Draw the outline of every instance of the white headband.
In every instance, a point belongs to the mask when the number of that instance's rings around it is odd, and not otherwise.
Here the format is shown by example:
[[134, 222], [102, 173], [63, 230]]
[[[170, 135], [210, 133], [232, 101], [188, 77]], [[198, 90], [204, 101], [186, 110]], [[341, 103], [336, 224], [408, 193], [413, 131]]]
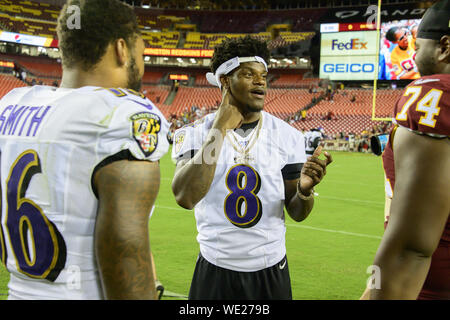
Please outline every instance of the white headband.
[[267, 65], [263, 58], [256, 56], [251, 57], [235, 57], [225, 62], [219, 66], [214, 74], [211, 72], [206, 73], [206, 78], [209, 83], [214, 86], [221, 88], [220, 75], [226, 75], [238, 67], [241, 63], [250, 62], [261, 62], [264, 66], [266, 71], [268, 71]]

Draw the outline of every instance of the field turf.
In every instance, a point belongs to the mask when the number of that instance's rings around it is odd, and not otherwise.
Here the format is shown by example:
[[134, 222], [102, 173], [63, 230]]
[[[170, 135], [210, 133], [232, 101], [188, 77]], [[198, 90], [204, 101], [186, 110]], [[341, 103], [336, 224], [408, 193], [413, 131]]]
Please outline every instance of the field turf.
[[[331, 152], [334, 160], [327, 170], [327, 175], [316, 189], [317, 194], [313, 211], [305, 221], [298, 223], [286, 216], [286, 231], [287, 252], [294, 299], [305, 299], [311, 300], [326, 299], [337, 300], [358, 299], [362, 293], [369, 275], [366, 270], [372, 263], [383, 232], [383, 215], [384, 197], [383, 172], [380, 157], [369, 154], [338, 152]], [[190, 283], [199, 249], [196, 240], [196, 229], [193, 211], [184, 210], [176, 204], [170, 186], [175, 166], [172, 162], [169, 153], [161, 160], [161, 187], [153, 216], [150, 221], [150, 230], [151, 246], [155, 260], [158, 278], [164, 285], [167, 295], [162, 299], [181, 299], [188, 294]], [[3, 266], [0, 266], [0, 299], [6, 299], [9, 275]]]

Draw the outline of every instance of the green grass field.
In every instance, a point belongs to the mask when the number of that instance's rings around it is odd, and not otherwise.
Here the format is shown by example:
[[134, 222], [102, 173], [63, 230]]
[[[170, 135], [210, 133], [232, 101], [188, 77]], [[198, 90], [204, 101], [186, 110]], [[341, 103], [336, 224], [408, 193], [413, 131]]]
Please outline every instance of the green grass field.
[[[286, 219], [287, 231], [286, 236], [289, 265], [294, 299], [337, 299], [342, 300], [359, 298], [364, 289], [366, 281], [369, 276], [366, 272], [367, 267], [371, 265], [383, 232], [384, 188], [383, 172], [380, 158], [370, 154], [331, 152], [335, 161], [328, 167], [326, 177], [316, 189], [319, 194], [315, 201], [315, 206], [310, 216], [303, 222], [297, 223], [288, 217]], [[197, 233], [193, 211], [184, 210], [176, 204], [170, 186], [175, 166], [170, 159], [170, 151], [161, 161], [161, 186], [154, 214], [150, 222], [150, 231], [151, 245], [157, 269], [157, 275], [167, 291], [186, 296], [188, 292], [199, 249], [196, 239]], [[4, 267], [0, 266], [0, 299], [6, 299], [9, 276]], [[169, 296], [163, 299], [174, 299]]]

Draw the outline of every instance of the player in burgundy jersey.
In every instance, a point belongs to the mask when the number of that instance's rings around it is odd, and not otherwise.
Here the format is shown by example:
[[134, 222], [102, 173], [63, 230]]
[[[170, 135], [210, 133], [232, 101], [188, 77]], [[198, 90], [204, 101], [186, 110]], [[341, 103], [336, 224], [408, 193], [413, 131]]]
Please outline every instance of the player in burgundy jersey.
[[396, 125], [392, 131], [383, 159], [386, 176], [393, 188], [393, 195], [388, 224], [375, 258], [374, 265], [380, 268], [380, 287], [370, 289], [370, 299], [450, 299], [450, 223], [449, 219], [450, 205], [450, 140], [450, 0], [438, 2], [426, 12], [419, 27], [416, 44], [416, 62], [423, 77], [409, 84], [395, 107], [394, 115]]

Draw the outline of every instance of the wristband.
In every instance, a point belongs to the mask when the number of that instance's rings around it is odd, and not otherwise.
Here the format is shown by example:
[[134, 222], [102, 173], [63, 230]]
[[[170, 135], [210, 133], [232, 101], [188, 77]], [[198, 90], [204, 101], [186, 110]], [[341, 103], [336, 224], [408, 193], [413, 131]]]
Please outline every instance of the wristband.
[[305, 200], [309, 200], [314, 198], [314, 189], [312, 189], [310, 195], [306, 196], [302, 193], [300, 187], [300, 183], [297, 183], [297, 195], [300, 199]]

